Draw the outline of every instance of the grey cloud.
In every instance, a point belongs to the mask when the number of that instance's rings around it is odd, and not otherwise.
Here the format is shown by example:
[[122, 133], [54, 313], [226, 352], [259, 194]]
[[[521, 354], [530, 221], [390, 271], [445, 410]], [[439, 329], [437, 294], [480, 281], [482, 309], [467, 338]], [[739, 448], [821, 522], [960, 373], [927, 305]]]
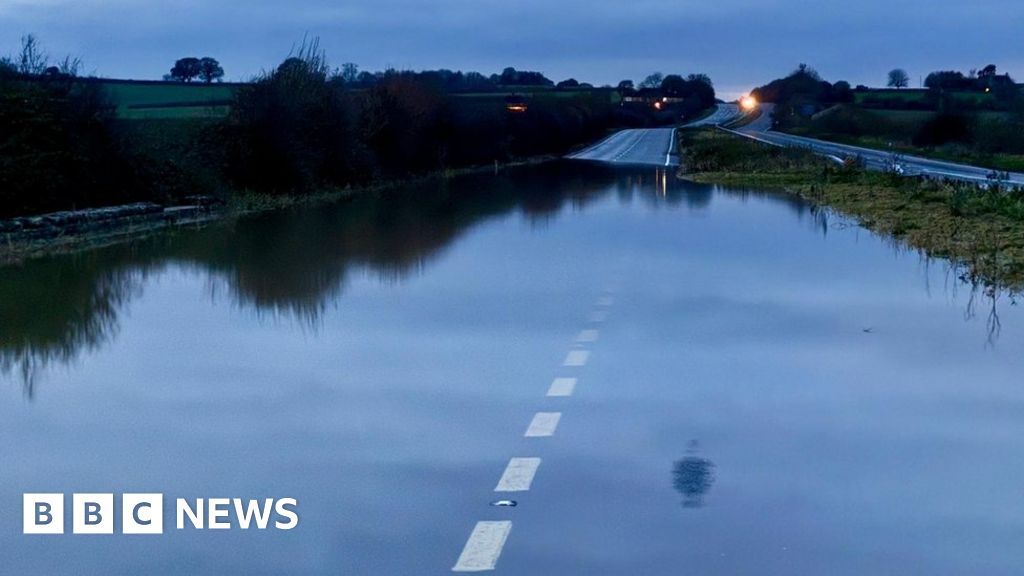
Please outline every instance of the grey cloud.
[[959, 1], [943, 0], [873, 0], [830, 2], [819, 0], [722, 0], [715, 2], [572, 0], [444, 0], [428, 3], [409, 0], [291, 1], [270, 0], [160, 3], [135, 0], [0, 0], [0, 52], [14, 49], [22, 32], [36, 32], [53, 53], [75, 52], [101, 75], [158, 78], [179, 55], [203, 53], [219, 57], [232, 78], [245, 78], [278, 62], [305, 33], [319, 36], [333, 63], [353, 61], [370, 70], [385, 67], [476, 69], [489, 73], [508, 65], [542, 70], [555, 79], [571, 76], [597, 83], [613, 83], [625, 77], [637, 79], [654, 70], [709, 73], [725, 91], [737, 92], [787, 72], [800, 62], [809, 62], [829, 78], [879, 84], [890, 67], [905, 66], [915, 78], [937, 68], [974, 68], [989, 62], [1024, 77], [1024, 63], [1015, 50], [1024, 20], [1024, 5], [1006, 0]]

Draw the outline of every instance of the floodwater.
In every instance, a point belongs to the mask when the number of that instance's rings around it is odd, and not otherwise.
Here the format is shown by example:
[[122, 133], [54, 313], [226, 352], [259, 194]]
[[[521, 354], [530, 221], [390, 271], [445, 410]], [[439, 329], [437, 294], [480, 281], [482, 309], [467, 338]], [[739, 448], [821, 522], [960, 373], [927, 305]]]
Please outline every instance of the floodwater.
[[[783, 194], [722, 189], [679, 182], [659, 171], [552, 164], [413, 186], [386, 195], [255, 217], [0, 270], [0, 573], [89, 575], [240, 574], [422, 575], [451, 573], [478, 521], [512, 522], [495, 572], [513, 575], [899, 575], [1024, 574], [1024, 321], [1011, 296], [972, 289], [955, 272]], [[299, 523], [291, 530], [242, 528], [216, 530], [175, 527], [176, 498], [296, 498]], [[72, 493], [147, 493], [164, 494], [164, 534], [124, 536], [119, 506], [113, 535], [72, 534]], [[22, 535], [23, 493], [64, 493], [65, 535]], [[494, 492], [513, 458], [541, 459], [528, 491]], [[577, 378], [570, 396], [546, 396], [554, 378]]]

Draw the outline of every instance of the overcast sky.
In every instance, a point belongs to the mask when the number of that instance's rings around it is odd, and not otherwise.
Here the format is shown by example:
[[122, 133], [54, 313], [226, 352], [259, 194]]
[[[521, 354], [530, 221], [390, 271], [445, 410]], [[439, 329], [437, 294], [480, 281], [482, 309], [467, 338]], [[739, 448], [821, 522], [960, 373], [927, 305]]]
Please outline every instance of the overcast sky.
[[732, 96], [786, 73], [803, 61], [818, 69], [826, 79], [880, 85], [891, 67], [905, 67], [915, 84], [928, 72], [937, 68], [970, 70], [992, 62], [1024, 81], [1024, 3], [1020, 0], [672, 0], [433, 0], [0, 0], [0, 55], [14, 52], [23, 33], [35, 33], [52, 56], [77, 55], [84, 59], [86, 71], [100, 76], [159, 79], [179, 56], [213, 56], [220, 60], [230, 80], [243, 80], [281, 61], [304, 35], [319, 36], [332, 65], [355, 61], [363, 69], [404, 68], [448, 68], [493, 73], [506, 66], [540, 70], [555, 81], [570, 77], [596, 84], [615, 83], [624, 78], [639, 80], [652, 71], [710, 74], [722, 96]]

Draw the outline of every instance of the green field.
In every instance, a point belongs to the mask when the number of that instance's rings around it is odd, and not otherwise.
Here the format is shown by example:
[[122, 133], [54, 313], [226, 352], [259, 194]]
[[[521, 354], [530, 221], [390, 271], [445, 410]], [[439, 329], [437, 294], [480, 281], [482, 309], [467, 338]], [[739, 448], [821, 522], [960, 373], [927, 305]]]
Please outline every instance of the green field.
[[[883, 107], [909, 106], [926, 104], [929, 96], [929, 90], [923, 89], [906, 89], [900, 90], [880, 89], [854, 93], [856, 104], [870, 107], [874, 106]], [[995, 99], [994, 94], [975, 91], [948, 92], [955, 100], [977, 106], [993, 103]]]
[[873, 90], [854, 93], [855, 103], [862, 104], [867, 101], [890, 102], [919, 102], [925, 100], [928, 90], [910, 89], [905, 90]]
[[[102, 84], [116, 107], [117, 118], [125, 120], [189, 119], [224, 118], [230, 111], [230, 103], [240, 85], [223, 83], [213, 84], [165, 82], [141, 82], [110, 80], [101, 80]], [[519, 87], [508, 87], [507, 91], [457, 94], [456, 96], [482, 102], [487, 101], [504, 102], [508, 96], [520, 96], [530, 100], [605, 97], [613, 104], [618, 104], [621, 98], [617, 90], [599, 89], [559, 90], [547, 87], [523, 86]]]
[[[930, 118], [934, 116], [935, 112], [927, 110], [870, 110], [870, 113], [890, 121], [918, 125], [926, 121]], [[1009, 118], [1010, 114], [1006, 112], [984, 111], [970, 113], [972, 117], [982, 120], [1004, 120]]]
[[888, 120], [893, 122], [910, 123], [915, 123], [919, 124], [934, 116], [935, 112], [928, 110], [871, 110], [871, 114]]
[[229, 105], [239, 85], [235, 84], [213, 84], [159, 82], [100, 81], [115, 106], [118, 118], [129, 120], [154, 119], [216, 118], [226, 116], [229, 111]]
[[518, 96], [528, 100], [541, 99], [590, 98], [596, 97], [607, 98], [610, 103], [617, 104], [621, 101], [621, 96], [617, 90], [599, 89], [581, 89], [557, 90], [548, 88], [526, 87], [522, 89], [515, 89], [509, 86], [507, 91], [499, 92], [471, 92], [453, 94], [458, 98], [503, 101], [510, 96]]

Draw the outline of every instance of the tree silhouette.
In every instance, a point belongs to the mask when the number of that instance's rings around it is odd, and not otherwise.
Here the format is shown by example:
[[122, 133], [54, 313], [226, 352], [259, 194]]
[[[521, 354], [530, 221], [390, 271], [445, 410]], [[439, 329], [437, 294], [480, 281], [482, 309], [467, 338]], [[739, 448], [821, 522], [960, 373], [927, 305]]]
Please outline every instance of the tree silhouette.
[[990, 64], [984, 67], [976, 73], [979, 78], [984, 78], [993, 77], [996, 75], [997, 69], [996, 65]]
[[671, 74], [664, 77], [660, 85], [660, 87], [664, 94], [668, 96], [681, 96], [687, 90], [687, 81], [682, 76], [675, 74]]
[[662, 73], [658, 72], [655, 72], [646, 77], [639, 85], [640, 88], [660, 88], [664, 77]]
[[37, 39], [34, 35], [29, 34], [21, 38], [21, 51], [15, 63], [18, 73], [29, 75], [39, 75], [43, 74], [49, 65], [49, 58], [47, 54], [43, 52]]
[[549, 86], [554, 85], [552, 81], [545, 77], [542, 73], [534, 71], [521, 71], [511, 67], [506, 67], [500, 75], [495, 75], [491, 78], [498, 84], [511, 86], [515, 85], [524, 86]]
[[170, 71], [170, 76], [173, 80], [185, 82], [190, 82], [201, 75], [201, 63], [200, 59], [193, 57], [185, 57], [176, 61], [173, 67]]
[[224, 71], [223, 69], [217, 60], [211, 57], [204, 57], [199, 60], [199, 72], [198, 76], [207, 84], [211, 83], [215, 80], [220, 80], [224, 75]]
[[688, 75], [687, 80], [692, 83], [703, 83], [709, 87], [713, 87], [713, 83], [711, 79], [707, 74], [701, 73], [694, 73]]
[[890, 71], [888, 75], [888, 87], [899, 89], [906, 88], [909, 84], [909, 75], [905, 70], [897, 68]]

